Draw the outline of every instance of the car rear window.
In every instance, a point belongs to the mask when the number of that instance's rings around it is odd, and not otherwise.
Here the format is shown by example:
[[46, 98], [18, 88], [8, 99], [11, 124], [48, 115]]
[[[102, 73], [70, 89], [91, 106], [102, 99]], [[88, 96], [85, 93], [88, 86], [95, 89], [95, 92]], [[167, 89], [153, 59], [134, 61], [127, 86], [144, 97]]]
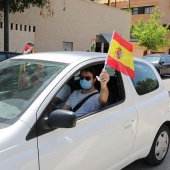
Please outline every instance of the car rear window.
[[170, 55], [166, 55], [168, 56], [165, 56], [167, 64], [168, 63], [170, 63]]
[[134, 67], [135, 65], [135, 78], [133, 78], [131, 79], [134, 86], [138, 95], [144, 95], [151, 92], [155, 90], [159, 87], [159, 83], [156, 76], [154, 72], [149, 65], [148, 65], [144, 63], [139, 62], [135, 62]]
[[154, 56], [150, 55], [152, 56], [144, 56], [143, 59], [151, 63], [154, 62], [154, 63], [158, 63], [159, 62], [161, 57], [159, 56]]
[[7, 58], [11, 58], [21, 54], [17, 53], [8, 53], [7, 56]]
[[1, 54], [0, 52], [0, 62], [5, 60], [6, 58], [5, 54]]

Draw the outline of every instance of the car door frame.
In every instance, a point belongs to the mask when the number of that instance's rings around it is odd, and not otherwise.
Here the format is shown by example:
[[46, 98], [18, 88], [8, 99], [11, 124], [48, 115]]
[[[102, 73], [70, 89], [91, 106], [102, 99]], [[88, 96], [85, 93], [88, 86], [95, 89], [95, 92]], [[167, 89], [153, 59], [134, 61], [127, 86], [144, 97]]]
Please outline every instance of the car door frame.
[[167, 66], [167, 69], [166, 74], [170, 74], [170, 55], [166, 54], [165, 57], [166, 62]]
[[[138, 95], [135, 89], [131, 79], [129, 77], [129, 84], [130, 84], [133, 95], [132, 94], [133, 97], [134, 105], [138, 113], [138, 121], [137, 132], [135, 142], [135, 144], [133, 148], [132, 153], [130, 157], [130, 162], [134, 162], [137, 158], [143, 158], [147, 156], [150, 150], [155, 137], [158, 131], [162, 124], [170, 118], [169, 111], [168, 112], [169, 102], [168, 104], [169, 97], [168, 93], [165, 89], [165, 87], [158, 73], [155, 69], [153, 65], [145, 61], [141, 62], [140, 60], [140, 62], [150, 66], [158, 81], [159, 85], [159, 86], [156, 90], [149, 92], [143, 95]], [[154, 104], [154, 110], [158, 111], [159, 109], [159, 113], [155, 114], [155, 113], [151, 107], [150, 108], [151, 104], [153, 106]], [[167, 112], [165, 108], [164, 110], [165, 112], [162, 111], [162, 107], [167, 108]], [[146, 136], [148, 136], [148, 140], [146, 140]], [[142, 125], [145, 124], [145, 127]], [[144, 108], [144, 104], [145, 102], [145, 106]], [[150, 111], [146, 110], [150, 109]], [[148, 113], [150, 113], [149, 117]]]
[[[127, 104], [124, 104], [124, 108], [126, 105], [128, 112], [129, 116], [130, 114], [130, 117], [124, 117], [124, 121], [120, 124], [119, 123], [119, 128], [124, 129], [123, 131], [127, 131], [130, 132], [129, 137], [131, 133], [134, 136], [128, 139], [131, 141], [127, 143], [131, 145], [132, 146], [127, 149], [129, 150], [128, 155], [125, 156], [127, 157], [122, 160], [122, 159], [114, 165], [115, 164], [110, 164], [110, 168], [115, 169], [119, 168], [127, 164], [129, 159], [129, 155], [133, 146], [135, 140], [136, 128], [137, 120], [137, 116], [136, 111], [133, 106], [132, 99], [130, 91], [128, 91], [126, 95], [126, 101], [131, 102], [130, 107], [128, 106], [127, 108]], [[58, 83], [49, 94], [44, 101], [40, 107], [37, 113], [37, 117], [39, 117], [44, 110], [48, 104], [49, 102], [55, 94], [63, 85], [66, 81], [67, 82], [68, 77], [72, 76], [76, 73], [75, 72], [87, 66], [87, 64], [90, 64], [94, 62], [96, 63], [101, 61], [104, 63], [105, 58], [99, 58], [97, 59], [92, 59], [87, 61], [76, 63], [72, 68], [69, 73], [70, 75], [67, 75], [63, 77], [61, 81], [58, 82]], [[93, 122], [97, 120], [95, 119], [100, 119], [100, 116], [104, 116], [103, 118], [106, 116], [103, 111], [104, 110], [100, 110], [98, 114], [96, 111], [93, 115], [85, 117], [86, 118], [80, 118], [77, 122], [77, 128], [82, 126], [83, 122], [89, 123], [88, 120], [89, 119]], [[53, 134], [57, 133], [58, 135], [62, 133], [63, 133], [63, 131], [69, 132], [70, 130], [71, 134], [74, 130], [74, 128], [72, 129], [60, 129], [54, 130], [44, 135], [49, 137], [51, 132]], [[40, 153], [39, 154], [41, 158], [41, 154], [43, 151], [41, 152], [41, 146], [43, 143], [44, 136], [42, 135], [40, 136], [38, 136], [39, 146], [40, 147], [39, 149]], [[114, 108], [116, 110], [119, 112], [123, 107], [120, 104], [115, 105]], [[107, 116], [112, 115], [112, 107], [114, 106], [111, 106], [107, 108], [108, 110]], [[40, 161], [40, 162], [42, 169], [46, 167], [47, 168], [45, 163]], [[123, 75], [122, 76], [122, 77], [127, 84], [127, 77]], [[126, 115], [126, 112], [121, 113]], [[70, 137], [68, 141], [69, 143], [70, 139]], [[126, 86], [125, 84], [125, 88], [127, 88]], [[118, 136], [118, 132], [116, 132]], [[53, 83], [55, 81], [54, 79]], [[123, 137], [125, 136], [123, 135], [122, 135]], [[133, 122], [132, 120], [133, 118]]]
[[[167, 68], [168, 70], [167, 66], [166, 59], [164, 55], [161, 55], [159, 63], [160, 63], [160, 75], [164, 75], [167, 74]], [[164, 63], [161, 63], [161, 61], [164, 57]]]

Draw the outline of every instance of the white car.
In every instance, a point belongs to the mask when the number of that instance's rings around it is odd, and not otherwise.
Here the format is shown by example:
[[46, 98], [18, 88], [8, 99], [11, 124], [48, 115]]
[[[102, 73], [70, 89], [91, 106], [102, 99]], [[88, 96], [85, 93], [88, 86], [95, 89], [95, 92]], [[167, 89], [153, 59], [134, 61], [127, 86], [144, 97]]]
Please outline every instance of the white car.
[[[168, 151], [170, 135], [170, 111], [170, 101], [169, 94], [154, 66], [143, 60], [138, 58], [134, 58], [135, 72], [136, 77], [133, 79], [107, 66], [106, 68], [111, 77], [108, 83], [109, 94], [108, 105], [97, 111], [78, 117], [74, 112], [58, 109], [56, 111], [51, 100], [66, 83], [70, 85], [72, 91], [80, 88], [79, 83], [79, 74], [81, 69], [94, 65], [100, 74], [101, 69], [102, 71], [107, 54], [102, 53], [80, 52], [49, 52], [47, 53], [40, 53], [18, 56], [0, 63], [0, 169], [5, 170], [107, 170], [119, 170], [138, 159], [143, 158], [152, 165], [158, 165], [163, 161]], [[96, 88], [100, 90], [100, 83], [96, 83]]]

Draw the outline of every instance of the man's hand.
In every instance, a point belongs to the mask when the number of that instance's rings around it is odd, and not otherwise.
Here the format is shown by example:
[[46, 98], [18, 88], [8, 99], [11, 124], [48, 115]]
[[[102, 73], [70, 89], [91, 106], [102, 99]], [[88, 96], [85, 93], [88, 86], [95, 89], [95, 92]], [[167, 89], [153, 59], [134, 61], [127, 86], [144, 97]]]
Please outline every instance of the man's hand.
[[34, 49], [34, 48], [35, 47], [31, 46], [29, 48], [31, 53]]
[[100, 91], [99, 102], [100, 106], [102, 106], [106, 104], [108, 99], [109, 92], [108, 91], [107, 84], [110, 78], [110, 77], [106, 70], [104, 68], [100, 74], [99, 79], [100, 77], [101, 90]]
[[106, 87], [108, 82], [110, 78], [109, 73], [108, 75], [107, 70], [103, 69], [102, 72], [101, 72], [99, 77], [100, 79], [101, 88], [105, 88]]

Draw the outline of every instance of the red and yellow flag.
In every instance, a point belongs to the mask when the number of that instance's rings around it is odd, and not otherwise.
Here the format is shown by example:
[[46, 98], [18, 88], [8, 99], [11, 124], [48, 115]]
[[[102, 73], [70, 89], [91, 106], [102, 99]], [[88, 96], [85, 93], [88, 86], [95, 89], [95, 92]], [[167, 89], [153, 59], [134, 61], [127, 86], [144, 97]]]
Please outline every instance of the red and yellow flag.
[[106, 61], [106, 65], [108, 65], [115, 69], [116, 70], [122, 72], [124, 74], [129, 76], [133, 78], [135, 77], [134, 67], [133, 54], [133, 48], [132, 44], [131, 44], [122, 38], [118, 33], [114, 31], [112, 37], [108, 53], [108, 56]]
[[25, 64], [21, 64], [20, 66], [19, 75], [18, 87], [20, 88], [24, 88], [26, 81], [26, 75], [25, 68]]

